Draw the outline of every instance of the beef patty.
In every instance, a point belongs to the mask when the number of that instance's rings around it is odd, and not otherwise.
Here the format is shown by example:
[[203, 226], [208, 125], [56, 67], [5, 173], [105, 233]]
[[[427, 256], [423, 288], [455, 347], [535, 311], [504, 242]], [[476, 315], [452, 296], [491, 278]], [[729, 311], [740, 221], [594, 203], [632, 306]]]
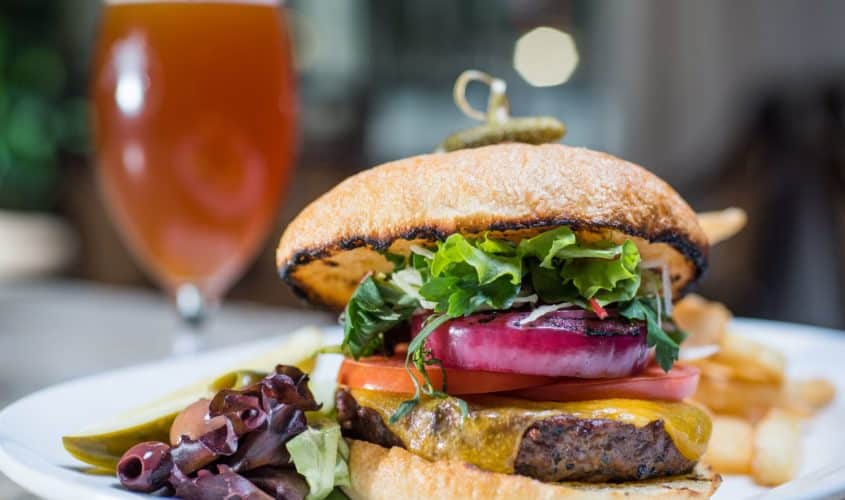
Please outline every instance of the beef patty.
[[[642, 427], [605, 419], [583, 419], [561, 414], [532, 424], [523, 435], [514, 464], [515, 473], [546, 481], [579, 481], [600, 482], [638, 480], [686, 473], [693, 469], [695, 462], [687, 459], [680, 453], [667, 433], [661, 420], [656, 420]], [[405, 447], [403, 442], [388, 428], [377, 411], [359, 405], [349, 391], [341, 388], [336, 397], [338, 419], [345, 436], [366, 441], [386, 447]]]

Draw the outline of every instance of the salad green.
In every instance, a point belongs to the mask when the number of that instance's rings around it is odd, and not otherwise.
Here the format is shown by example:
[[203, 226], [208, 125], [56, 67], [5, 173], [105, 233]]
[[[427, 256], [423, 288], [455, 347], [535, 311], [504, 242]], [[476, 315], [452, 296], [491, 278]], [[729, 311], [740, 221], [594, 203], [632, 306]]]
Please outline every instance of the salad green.
[[304, 431], [287, 442], [286, 446], [297, 472], [305, 478], [310, 490], [306, 500], [322, 500], [328, 497], [339, 486], [350, 486], [350, 481], [348, 465], [349, 449], [346, 443], [341, 436], [340, 426], [334, 422], [318, 426], [310, 426]]

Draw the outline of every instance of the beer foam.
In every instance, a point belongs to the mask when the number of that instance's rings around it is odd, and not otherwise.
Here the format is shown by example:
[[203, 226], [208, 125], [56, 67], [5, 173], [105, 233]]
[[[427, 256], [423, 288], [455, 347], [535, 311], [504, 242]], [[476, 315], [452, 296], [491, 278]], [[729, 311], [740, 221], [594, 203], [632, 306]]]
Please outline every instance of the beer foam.
[[104, 0], [105, 5], [141, 4], [160, 3], [198, 4], [234, 4], [253, 5], [276, 6], [284, 3], [284, 0]]

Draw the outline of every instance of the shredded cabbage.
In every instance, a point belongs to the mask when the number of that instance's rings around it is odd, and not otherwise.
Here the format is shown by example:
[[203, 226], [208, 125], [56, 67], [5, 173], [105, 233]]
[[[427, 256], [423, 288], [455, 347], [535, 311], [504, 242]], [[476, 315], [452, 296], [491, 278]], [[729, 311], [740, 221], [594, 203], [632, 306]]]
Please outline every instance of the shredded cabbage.
[[536, 303], [538, 300], [538, 296], [535, 294], [529, 294], [531, 295], [522, 296], [518, 296], [513, 299], [513, 303], [515, 304], [522, 303]]
[[640, 266], [644, 269], [659, 269], [661, 273], [661, 290], [666, 316], [671, 317], [673, 308], [672, 299], [671, 280], [668, 263], [663, 259], [654, 259], [652, 260], [642, 261]]
[[542, 305], [533, 309], [529, 315], [519, 321], [517, 325], [521, 326], [530, 323], [552, 312], [568, 307], [571, 307], [575, 304], [567, 302], [549, 305]]
[[661, 276], [662, 288], [665, 311], [667, 316], [671, 317], [673, 304], [672, 303], [672, 294], [671, 283], [668, 265], [664, 262], [661, 268]]
[[407, 294], [417, 300], [423, 309], [433, 310], [437, 305], [435, 302], [429, 301], [420, 295], [419, 290], [423, 283], [421, 274], [418, 270], [409, 267], [394, 272], [390, 277], [390, 282], [398, 287]]
[[428, 249], [418, 245], [410, 245], [410, 251], [415, 254], [422, 256], [428, 259], [434, 259], [434, 252]]

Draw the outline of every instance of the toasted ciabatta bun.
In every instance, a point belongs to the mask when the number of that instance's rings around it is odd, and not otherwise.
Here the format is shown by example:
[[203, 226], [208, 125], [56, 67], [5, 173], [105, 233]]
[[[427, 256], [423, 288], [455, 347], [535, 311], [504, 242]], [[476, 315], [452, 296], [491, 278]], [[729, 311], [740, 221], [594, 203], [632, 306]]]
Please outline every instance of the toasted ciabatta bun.
[[455, 233], [474, 235], [490, 231], [490, 236], [516, 240], [563, 225], [571, 227], [583, 239], [634, 240], [646, 261], [661, 261], [668, 265], [676, 298], [705, 268], [709, 245], [693, 211], [668, 184], [641, 167], [603, 153], [560, 145], [502, 144], [447, 153], [423, 155], [384, 164], [350, 177], [306, 207], [288, 226], [277, 248], [277, 263], [281, 276], [307, 299], [336, 308], [343, 308], [362, 277], [369, 271], [390, 271], [391, 263], [378, 252], [408, 253], [410, 244], [429, 244]]
[[686, 475], [624, 483], [545, 483], [525, 476], [488, 472], [463, 462], [443, 460], [432, 462], [417, 456], [401, 448], [388, 449], [363, 441], [349, 440], [350, 448], [349, 462], [351, 486], [342, 489], [354, 500], [404, 499], [478, 499], [493, 500], [516, 499], [582, 499], [586, 500], [637, 499], [708, 499], [721, 484], [721, 477], [700, 464], [692, 473]]

